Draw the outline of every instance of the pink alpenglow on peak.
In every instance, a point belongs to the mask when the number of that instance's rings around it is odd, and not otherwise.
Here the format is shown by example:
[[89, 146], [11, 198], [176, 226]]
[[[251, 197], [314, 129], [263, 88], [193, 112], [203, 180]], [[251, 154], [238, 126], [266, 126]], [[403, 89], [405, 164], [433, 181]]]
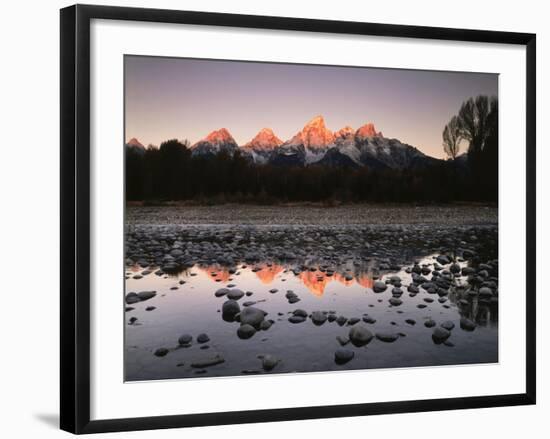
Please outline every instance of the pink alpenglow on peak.
[[230, 154], [231, 155], [236, 151], [238, 147], [234, 139], [226, 128], [221, 128], [221, 129], [213, 131], [203, 139], [191, 146], [193, 156], [197, 156], [214, 155], [222, 151]]
[[283, 143], [274, 133], [271, 128], [263, 128], [258, 132], [254, 138], [243, 146], [244, 148], [256, 150], [270, 150], [275, 148], [279, 146]]
[[320, 114], [309, 121], [300, 132], [299, 132], [290, 140], [289, 144], [294, 145], [302, 144], [306, 147], [314, 149], [317, 148], [325, 148], [334, 141], [334, 136], [333, 132], [327, 129], [325, 125], [324, 119]]
[[367, 123], [358, 129], [356, 133], [356, 136], [361, 138], [372, 137], [383, 137], [382, 132], [377, 132], [373, 123]]
[[334, 134], [335, 138], [345, 138], [351, 136], [355, 134], [355, 130], [353, 128], [349, 126], [346, 126], [341, 129], [335, 132]]
[[126, 143], [127, 145], [137, 147], [144, 148], [144, 145], [140, 143], [138, 139], [134, 137], [133, 137]]
[[215, 144], [224, 143], [235, 143], [235, 141], [229, 132], [226, 128], [221, 128], [221, 129], [213, 131], [200, 141], [203, 142], [207, 142]]

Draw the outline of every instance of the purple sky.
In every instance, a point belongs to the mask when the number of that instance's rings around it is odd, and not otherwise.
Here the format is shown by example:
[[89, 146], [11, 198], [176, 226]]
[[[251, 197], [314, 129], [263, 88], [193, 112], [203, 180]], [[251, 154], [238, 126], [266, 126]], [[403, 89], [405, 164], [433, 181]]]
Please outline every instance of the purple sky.
[[212, 131], [224, 127], [228, 129], [239, 145], [246, 143], [263, 127], [272, 128], [277, 136], [284, 141], [289, 139], [313, 117], [319, 114], [323, 115], [328, 128], [335, 131], [346, 125], [356, 128], [370, 121], [387, 137], [395, 138], [415, 146], [427, 154], [437, 157], [444, 157], [441, 142], [441, 132], [451, 116], [457, 113], [462, 102], [469, 97], [481, 94], [498, 95], [498, 74], [460, 73], [348, 67], [338, 67], [154, 57], [125, 56], [125, 92], [126, 140], [136, 136], [144, 145], [158, 145], [164, 140], [173, 138], [187, 139], [193, 144]]

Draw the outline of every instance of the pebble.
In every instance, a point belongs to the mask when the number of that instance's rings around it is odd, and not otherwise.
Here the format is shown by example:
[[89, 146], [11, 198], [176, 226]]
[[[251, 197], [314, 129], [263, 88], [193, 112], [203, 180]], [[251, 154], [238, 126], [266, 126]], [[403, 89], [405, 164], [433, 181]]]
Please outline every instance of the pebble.
[[191, 367], [193, 368], [197, 368], [202, 369], [206, 367], [208, 367], [220, 364], [225, 362], [225, 359], [219, 354], [214, 357], [200, 360], [197, 360], [191, 363]]
[[158, 357], [162, 357], [166, 356], [169, 352], [170, 351], [166, 348], [159, 348], [155, 350], [154, 355]]
[[349, 332], [349, 338], [352, 343], [357, 346], [362, 346], [368, 344], [374, 337], [372, 333], [363, 325], [357, 324], [352, 327]]
[[186, 346], [184, 345], [189, 345], [192, 341], [193, 337], [189, 334], [184, 334], [180, 336], [178, 340], [179, 345]]
[[395, 333], [383, 332], [376, 332], [376, 338], [381, 341], [384, 342], [391, 343], [395, 341], [399, 338], [399, 334]]
[[474, 331], [477, 325], [471, 320], [467, 318], [463, 317], [462, 317], [460, 321], [460, 325], [461, 329], [468, 331]]
[[252, 337], [256, 332], [256, 330], [252, 325], [248, 324], [243, 324], [237, 329], [237, 334], [240, 339], [248, 339]]
[[210, 341], [210, 340], [209, 336], [205, 333], [202, 333], [198, 335], [196, 341], [201, 344]]
[[432, 335], [432, 339], [436, 344], [440, 344], [442, 343], [450, 337], [451, 333], [447, 330], [443, 328], [439, 327], [436, 327], [433, 332]]
[[335, 353], [335, 362], [340, 365], [346, 364], [354, 358], [354, 352], [350, 350], [344, 349], [338, 349]]

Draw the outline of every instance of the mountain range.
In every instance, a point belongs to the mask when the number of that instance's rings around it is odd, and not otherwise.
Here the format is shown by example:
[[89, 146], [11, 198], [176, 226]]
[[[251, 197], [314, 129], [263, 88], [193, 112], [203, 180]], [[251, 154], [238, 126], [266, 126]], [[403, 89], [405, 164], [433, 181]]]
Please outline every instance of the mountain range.
[[[325, 166], [358, 168], [364, 166], [374, 169], [420, 169], [442, 161], [426, 155], [413, 146], [403, 143], [397, 139], [386, 138], [372, 123], [367, 123], [356, 130], [348, 126], [334, 132], [327, 128], [323, 117], [319, 115], [312, 119], [289, 140], [283, 141], [269, 128], [262, 128], [255, 137], [243, 146], [238, 145], [227, 129], [223, 128], [213, 131], [204, 138], [191, 146], [192, 157], [206, 157], [215, 155], [223, 151], [231, 155], [238, 151], [247, 159], [258, 164], [270, 164], [278, 166], [307, 166], [316, 164]], [[127, 143], [128, 147], [144, 151], [144, 146], [134, 137]]]

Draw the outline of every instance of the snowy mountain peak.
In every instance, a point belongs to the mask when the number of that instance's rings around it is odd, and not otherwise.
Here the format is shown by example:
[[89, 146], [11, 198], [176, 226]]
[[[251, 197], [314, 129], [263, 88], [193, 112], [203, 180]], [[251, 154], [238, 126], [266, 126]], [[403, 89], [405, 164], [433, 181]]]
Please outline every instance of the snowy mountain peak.
[[242, 147], [255, 150], [271, 150], [277, 147], [283, 143], [274, 133], [270, 128], [263, 128], [258, 132], [254, 138]]
[[367, 123], [359, 128], [356, 132], [356, 137], [362, 138], [371, 137], [383, 137], [383, 136], [381, 132], [377, 132], [373, 123]]
[[337, 131], [334, 134], [336, 139], [337, 138], [345, 138], [351, 136], [355, 134], [355, 130], [351, 127], [350, 126], [346, 126], [341, 129]]
[[202, 155], [207, 155], [216, 154], [219, 152], [226, 152], [232, 155], [236, 151], [238, 147], [235, 141], [227, 129], [221, 127], [221, 129], [213, 131], [203, 139], [194, 144], [191, 148], [193, 156]]
[[213, 131], [205, 137], [202, 141], [204, 141], [215, 144], [226, 143], [235, 143], [235, 141], [229, 132], [226, 128], [221, 128], [221, 129]]
[[334, 134], [326, 128], [324, 118], [320, 115], [316, 116], [307, 123], [300, 132], [299, 132], [287, 143], [291, 145], [303, 145], [304, 147], [312, 149], [325, 148], [334, 141]]

